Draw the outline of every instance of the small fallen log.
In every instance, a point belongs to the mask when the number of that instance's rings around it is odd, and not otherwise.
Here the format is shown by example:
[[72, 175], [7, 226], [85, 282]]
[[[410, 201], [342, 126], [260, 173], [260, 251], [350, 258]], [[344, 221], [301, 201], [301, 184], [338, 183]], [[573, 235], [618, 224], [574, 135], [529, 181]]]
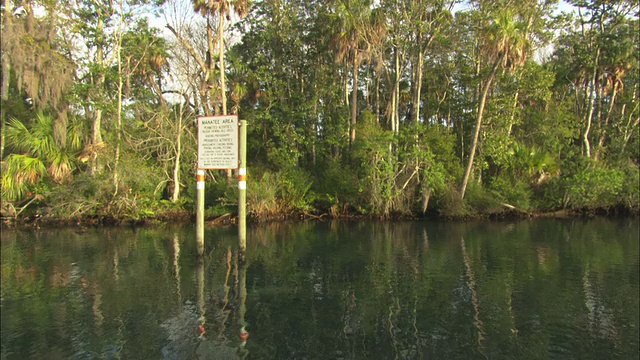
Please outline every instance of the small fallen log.
[[532, 217], [533, 215], [533, 214], [529, 212], [518, 208], [512, 205], [505, 203], [501, 203], [501, 205], [507, 208], [512, 212], [520, 215], [524, 215], [527, 217]]
[[226, 213], [224, 214], [219, 216], [213, 219], [206, 222], [206, 225], [211, 226], [216, 226], [223, 225], [231, 223], [231, 213]]

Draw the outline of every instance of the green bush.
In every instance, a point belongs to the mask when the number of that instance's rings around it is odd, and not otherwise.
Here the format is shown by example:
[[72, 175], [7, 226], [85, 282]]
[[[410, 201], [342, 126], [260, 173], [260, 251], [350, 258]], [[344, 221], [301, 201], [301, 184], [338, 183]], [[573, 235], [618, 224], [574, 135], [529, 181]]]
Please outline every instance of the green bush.
[[445, 186], [440, 190], [433, 192], [430, 202], [428, 214], [435, 212], [439, 217], [448, 218], [464, 217], [467, 213], [464, 204], [460, 197], [455, 185], [448, 185], [450, 186]]
[[488, 213], [498, 211], [503, 208], [499, 199], [491, 192], [486, 189], [480, 184], [474, 181], [470, 181], [467, 187], [465, 196], [466, 204], [474, 211], [484, 213]]
[[282, 210], [281, 203], [278, 198], [280, 190], [280, 185], [277, 176], [269, 172], [265, 172], [264, 174], [250, 183], [247, 187], [247, 208], [252, 217], [258, 219], [267, 219], [279, 214]]
[[621, 191], [619, 202], [629, 208], [636, 209], [640, 209], [640, 168], [635, 164], [631, 162], [628, 162], [622, 166], [622, 171], [624, 174], [624, 179]]
[[535, 194], [534, 195], [536, 209], [542, 211], [554, 211], [566, 207], [566, 181], [560, 177], [555, 177], [547, 182], [542, 184], [534, 189]]
[[506, 203], [522, 210], [528, 210], [532, 208], [531, 200], [533, 196], [533, 192], [528, 182], [520, 179], [513, 180], [498, 176], [490, 180], [489, 186], [490, 190], [496, 194], [498, 198], [502, 199]]
[[317, 196], [314, 204], [315, 208], [321, 211], [326, 211], [336, 215], [344, 214], [350, 207], [359, 202], [359, 199], [364, 191], [364, 186], [358, 178], [352, 167], [345, 165], [339, 161], [328, 161], [322, 164], [318, 164], [316, 176], [318, 180], [312, 184], [312, 190]]
[[299, 168], [293, 168], [291, 167], [278, 173], [279, 186], [280, 190], [280, 197], [284, 207], [290, 211], [312, 211], [312, 204], [315, 199], [315, 194], [310, 191], [313, 183], [310, 175], [305, 171]]
[[606, 207], [616, 205], [621, 199], [625, 181], [625, 173], [616, 169], [609, 169], [603, 166], [594, 165], [583, 169], [572, 176], [566, 179], [566, 203], [569, 207], [576, 208], [591, 208]]

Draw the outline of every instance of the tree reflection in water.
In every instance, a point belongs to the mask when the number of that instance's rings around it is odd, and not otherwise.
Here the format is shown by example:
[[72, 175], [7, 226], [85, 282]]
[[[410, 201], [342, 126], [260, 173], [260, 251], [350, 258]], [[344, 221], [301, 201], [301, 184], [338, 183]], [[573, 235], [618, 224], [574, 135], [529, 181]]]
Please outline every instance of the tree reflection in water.
[[208, 252], [201, 263], [196, 261], [193, 229], [90, 229], [80, 234], [71, 230], [2, 233], [1, 352], [2, 359], [45, 358], [199, 359], [248, 357], [255, 359], [308, 358], [479, 358], [483, 353], [490, 358], [585, 358], [597, 353], [599, 357], [636, 358], [638, 346], [639, 221], [534, 220], [511, 223], [312, 223], [260, 225], [249, 229], [245, 264], [238, 260], [235, 228], [208, 229]]

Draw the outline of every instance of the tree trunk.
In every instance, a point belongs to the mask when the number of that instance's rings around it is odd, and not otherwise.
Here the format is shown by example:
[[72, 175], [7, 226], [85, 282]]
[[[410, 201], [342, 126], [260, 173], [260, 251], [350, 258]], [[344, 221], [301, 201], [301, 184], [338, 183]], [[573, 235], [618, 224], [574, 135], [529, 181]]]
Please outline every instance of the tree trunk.
[[172, 203], [176, 203], [179, 199], [180, 193], [180, 176], [181, 154], [181, 137], [183, 129], [182, 123], [183, 113], [182, 109], [182, 105], [180, 105], [180, 111], [178, 115], [178, 124], [177, 129], [178, 129], [176, 137], [175, 158], [173, 172], [173, 189], [171, 199]]
[[224, 19], [224, 15], [221, 11], [219, 19], [219, 25], [218, 34], [220, 47], [219, 50], [219, 61], [220, 83], [221, 100], [222, 108], [222, 115], [227, 115], [226, 92], [225, 70], [224, 57], [224, 40], [223, 33]]
[[511, 136], [512, 130], [515, 120], [516, 111], [518, 102], [519, 92], [520, 91], [516, 91], [514, 98], [513, 106], [509, 124], [508, 123], [507, 136]]
[[[119, 188], [118, 170], [120, 155], [121, 136], [122, 120], [122, 87], [123, 87], [121, 74], [119, 74], [118, 85], [117, 121], [116, 124], [116, 141], [113, 172], [114, 197], [117, 195]], [[121, 70], [120, 63], [118, 67], [120, 72]]]
[[353, 85], [351, 103], [351, 116], [350, 139], [350, 144], [354, 143], [356, 139], [356, 133], [357, 111], [358, 80], [359, 66], [359, 62], [357, 50], [354, 57], [353, 66]]
[[195, 60], [203, 74], [204, 78], [200, 79], [199, 86], [193, 85], [192, 87], [194, 94], [195, 109], [202, 108], [206, 116], [209, 116], [213, 114], [212, 108], [209, 99], [211, 76], [213, 73], [214, 64], [213, 59], [214, 43], [213, 32], [209, 22], [209, 18], [207, 16], [207, 50], [204, 60], [187, 39], [172, 26], [167, 23], [166, 28], [175, 36], [178, 41], [192, 57]]
[[[631, 104], [635, 104], [633, 108], [630, 112], [627, 123], [624, 129], [623, 140], [623, 144], [620, 153], [623, 154], [628, 143], [631, 137], [634, 132], [634, 129], [640, 125], [640, 116], [634, 115], [640, 107], [640, 105], [637, 100], [638, 100], [638, 88], [637, 85], [633, 92]], [[624, 115], [620, 116], [623, 117]]]
[[389, 123], [391, 131], [395, 133], [395, 129], [396, 119], [395, 120], [396, 113], [395, 108], [397, 107], [396, 102], [395, 86], [394, 86], [391, 94], [391, 98], [389, 99], [388, 108], [387, 112], [390, 124]]
[[[219, 44], [219, 67], [220, 89], [220, 95], [222, 110], [222, 115], [227, 115], [226, 83], [225, 78], [224, 48], [224, 15], [221, 11], [219, 18], [218, 36]], [[226, 173], [227, 182], [229, 185], [232, 181], [232, 170], [227, 168]]]
[[[119, 182], [118, 171], [121, 149], [122, 127], [122, 116], [123, 84], [122, 54], [121, 56], [122, 44], [122, 19], [121, 17], [117, 32], [117, 40], [115, 41], [117, 61], [118, 77], [116, 113], [117, 120], [116, 125], [116, 141], [113, 172], [113, 179], [114, 191], [113, 196], [116, 197], [119, 189]], [[120, 2], [120, 11], [122, 11], [122, 0]]]
[[420, 105], [422, 82], [423, 58], [423, 52], [419, 50], [417, 60], [415, 68], [414, 81], [413, 107], [413, 121], [415, 126], [417, 126], [419, 122], [420, 116]]
[[599, 47], [596, 52], [595, 64], [592, 77], [589, 84], [588, 105], [587, 113], [585, 119], [585, 123], [586, 123], [584, 132], [582, 136], [586, 155], [587, 157], [591, 157], [591, 148], [589, 140], [589, 135], [592, 123], [592, 121], [595, 105], [596, 78], [597, 72], [597, 68], [600, 52]]
[[498, 67], [498, 63], [493, 65], [493, 66], [484, 86], [479, 102], [475, 128], [470, 151], [469, 158], [465, 171], [462, 184], [460, 190], [460, 199], [463, 200], [465, 195], [466, 189], [472, 168], [478, 141], [485, 106], [488, 93], [491, 87], [492, 81], [496, 73]]
[[[91, 174], [96, 175], [101, 169], [98, 159], [98, 152], [104, 144], [101, 135], [101, 131], [102, 109], [96, 108], [94, 110], [94, 115], [92, 123], [92, 133], [91, 142], [92, 146], [91, 153]], [[101, 73], [98, 78], [97, 82], [93, 84], [95, 88], [100, 88], [105, 81], [106, 77], [104, 66], [105, 67], [102, 41], [97, 41], [98, 44], [96, 52], [96, 59]], [[97, 25], [97, 33], [101, 35], [105, 24], [102, 19], [99, 19]]]
[[607, 128], [610, 122], [611, 114], [613, 110], [615, 102], [617, 95], [617, 87], [618, 89], [617, 83], [614, 83], [608, 111], [602, 126], [599, 139], [598, 144], [595, 151], [594, 158], [595, 161], [598, 161], [600, 155], [605, 141], [606, 136]]
[[313, 121], [310, 122], [310, 127], [311, 149], [311, 153], [312, 163], [315, 167], [317, 161], [316, 146], [318, 139], [317, 133], [319, 119], [318, 112], [317, 84], [314, 84], [314, 94], [313, 117]]
[[215, 47], [214, 40], [213, 29], [211, 25], [211, 17], [207, 15], [207, 46], [206, 69], [203, 69], [205, 76], [203, 80], [204, 91], [203, 98], [203, 104], [205, 107], [205, 114], [208, 115], [218, 114], [218, 107], [213, 105], [211, 95], [214, 80], [213, 76], [215, 64], [214, 57], [214, 51]]
[[91, 162], [91, 174], [96, 175], [100, 171], [100, 167], [98, 159], [98, 151], [103, 145], [101, 134], [101, 129], [102, 109], [94, 109], [94, 116], [92, 124], [92, 139]]
[[379, 72], [376, 71], [375, 88], [375, 93], [376, 91], [375, 98], [375, 104], [374, 108], [375, 108], [376, 119], [380, 125], [380, 76]]
[[[4, 160], [5, 137], [6, 115], [6, 103], [8, 100], [9, 95], [10, 75], [11, 65], [7, 51], [5, 46], [2, 46], [2, 65], [2, 83], [0, 89], [0, 97], [3, 103], [0, 106], [0, 161]], [[9, 33], [12, 26], [12, 7], [8, 1], [5, 1], [5, 5], [3, 17], [3, 36], [10, 36]]]
[[400, 63], [399, 52], [396, 46], [395, 50], [394, 61], [395, 72], [396, 76], [395, 75], [394, 92], [394, 105], [392, 109], [393, 113], [394, 124], [393, 124], [392, 128], [395, 133], [399, 132], [399, 126], [400, 122], [399, 117], [399, 111], [400, 89], [400, 77], [401, 79], [400, 70]]
[[[9, 58], [7, 54], [3, 54], [2, 59], [2, 75], [1, 96], [2, 102], [5, 103], [8, 101], [10, 74], [11, 64], [10, 66]], [[0, 162], [4, 157], [5, 137], [6, 115], [6, 104], [2, 104], [0, 107]]]
[[348, 86], [349, 88], [348, 79], [349, 81], [348, 74], [348, 69], [346, 69], [344, 75], [344, 94], [345, 104], [346, 106], [350, 106], [349, 95], [349, 91]]

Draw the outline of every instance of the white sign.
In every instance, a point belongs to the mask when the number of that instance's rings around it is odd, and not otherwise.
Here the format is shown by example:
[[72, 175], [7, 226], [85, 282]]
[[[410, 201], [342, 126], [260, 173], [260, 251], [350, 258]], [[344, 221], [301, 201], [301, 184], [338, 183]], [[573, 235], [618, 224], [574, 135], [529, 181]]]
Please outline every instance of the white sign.
[[198, 169], [236, 169], [238, 166], [238, 119], [237, 115], [228, 115], [226, 116], [210, 116], [198, 117]]

